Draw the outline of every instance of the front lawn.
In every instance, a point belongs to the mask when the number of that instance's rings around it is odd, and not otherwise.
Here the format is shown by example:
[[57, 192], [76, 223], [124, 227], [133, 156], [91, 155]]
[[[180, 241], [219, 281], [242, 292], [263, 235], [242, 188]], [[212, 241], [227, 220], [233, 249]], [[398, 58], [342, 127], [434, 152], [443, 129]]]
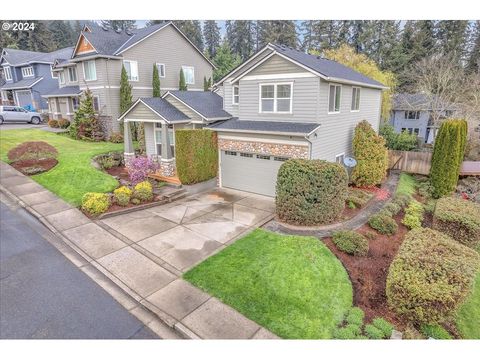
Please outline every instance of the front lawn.
[[461, 335], [465, 339], [480, 339], [480, 272], [476, 278], [474, 288], [472, 293], [466, 301], [460, 308], [458, 312], [456, 322], [457, 328]]
[[93, 156], [111, 151], [119, 151], [123, 149], [123, 144], [117, 144], [106, 142], [89, 142], [74, 140], [66, 136], [59, 135], [36, 129], [24, 129], [20, 130], [2, 130], [0, 133], [0, 156], [3, 161], [8, 161], [7, 154], [10, 149], [15, 146], [26, 141], [45, 141], [58, 149], [58, 165], [48, 172], [32, 176], [33, 179], [68, 202], [76, 206], [80, 205], [82, 196], [87, 192], [105, 192], [112, 191], [118, 184], [117, 180], [105, 173], [92, 167], [91, 160]]
[[342, 321], [344, 313], [352, 306], [352, 287], [346, 271], [340, 262], [321, 241], [313, 237], [293, 236], [284, 236], [263, 230], [257, 229], [227, 248], [192, 269], [184, 275], [185, 279], [224, 302], [271, 331], [284, 338], [305, 339], [326, 339], [332, 337], [332, 332], [338, 323]]

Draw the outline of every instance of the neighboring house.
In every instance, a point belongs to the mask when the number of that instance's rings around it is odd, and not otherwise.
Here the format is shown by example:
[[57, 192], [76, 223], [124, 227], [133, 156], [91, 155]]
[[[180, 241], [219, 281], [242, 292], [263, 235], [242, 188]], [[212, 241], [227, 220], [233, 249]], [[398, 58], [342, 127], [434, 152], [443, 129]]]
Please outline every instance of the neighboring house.
[[[432, 107], [431, 100], [425, 95], [420, 93], [414, 94], [401, 93], [394, 95], [390, 121], [391, 124], [397, 133], [404, 131], [415, 134], [423, 139], [427, 143], [432, 144], [437, 134], [438, 125], [435, 125], [432, 116]], [[442, 110], [440, 116], [443, 118], [447, 118], [452, 115], [453, 110]]]
[[0, 88], [2, 104], [28, 107], [37, 111], [46, 111], [48, 104], [42, 96], [47, 93], [51, 92], [58, 88], [58, 82], [52, 70], [54, 60], [59, 57], [69, 57], [72, 52], [72, 48], [65, 48], [49, 53], [35, 52], [6, 48], [1, 51], [0, 65], [3, 70], [3, 77], [5, 82]]
[[[365, 119], [378, 131], [380, 121], [381, 93], [385, 86], [339, 63], [303, 53], [287, 47], [269, 44], [214, 85], [216, 93], [168, 92], [160, 99], [141, 99], [122, 115], [120, 120], [145, 122], [154, 131], [146, 130], [147, 155], [159, 158], [162, 165], [160, 172], [167, 176], [173, 174], [175, 165], [173, 144], [175, 129], [179, 127], [206, 127], [218, 132], [219, 160], [219, 185], [274, 197], [277, 173], [281, 163], [290, 158], [321, 159], [340, 162], [351, 153], [351, 145], [354, 129], [357, 123]], [[131, 127], [125, 126], [125, 155], [132, 155], [133, 149], [128, 131]]]
[[71, 58], [59, 58], [54, 67], [54, 72], [58, 74], [59, 89], [47, 95], [50, 105], [51, 117], [72, 119], [74, 110], [78, 107], [80, 94], [88, 88], [94, 96], [94, 106], [99, 115], [104, 129], [108, 134], [119, 131], [119, 123], [116, 121], [120, 115], [120, 81], [122, 66], [126, 69], [132, 89], [132, 96], [134, 101], [142, 97], [152, 97], [153, 65], [158, 67], [162, 92], [178, 89], [180, 69], [184, 70], [187, 85], [189, 90], [203, 91], [203, 78], [211, 78], [214, 66], [185, 36], [171, 21], [144, 28], [128, 31], [116, 31], [110, 28], [91, 24], [85, 26], [79, 37]]

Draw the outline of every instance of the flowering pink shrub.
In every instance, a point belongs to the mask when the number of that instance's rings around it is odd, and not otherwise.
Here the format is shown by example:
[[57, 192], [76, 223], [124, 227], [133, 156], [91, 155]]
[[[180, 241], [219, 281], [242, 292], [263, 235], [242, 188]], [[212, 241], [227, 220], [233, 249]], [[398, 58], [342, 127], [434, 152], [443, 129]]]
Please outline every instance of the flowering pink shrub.
[[148, 175], [149, 174], [156, 171], [158, 168], [158, 164], [153, 161], [149, 158], [144, 156], [139, 156], [127, 161], [126, 164], [127, 171], [132, 185], [136, 185], [136, 184], [146, 180]]

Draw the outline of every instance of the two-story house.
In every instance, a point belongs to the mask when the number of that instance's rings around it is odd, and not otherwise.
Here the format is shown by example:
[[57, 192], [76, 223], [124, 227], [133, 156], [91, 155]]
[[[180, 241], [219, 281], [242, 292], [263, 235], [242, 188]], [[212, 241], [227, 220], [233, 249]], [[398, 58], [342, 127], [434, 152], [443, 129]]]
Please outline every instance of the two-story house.
[[448, 118], [453, 114], [454, 110], [452, 106], [446, 106], [445, 109], [439, 104], [432, 104], [432, 100], [424, 94], [420, 93], [412, 94], [404, 93], [394, 94], [393, 100], [393, 104], [391, 112], [390, 123], [394, 128], [397, 133], [405, 131], [411, 134], [415, 134], [429, 144], [433, 143], [438, 130], [438, 126], [433, 119], [433, 108], [435, 108], [439, 118]]
[[126, 69], [129, 81], [132, 86], [132, 96], [134, 101], [139, 98], [152, 96], [153, 65], [158, 68], [162, 92], [178, 89], [180, 70], [183, 69], [187, 86], [189, 91], [203, 91], [203, 78], [211, 78], [214, 66], [171, 21], [131, 31], [119, 31], [93, 24], [86, 25], [80, 35], [71, 57], [67, 59], [58, 59], [54, 67], [54, 72], [58, 72], [59, 89], [48, 95], [51, 113], [54, 118], [63, 118], [72, 119], [74, 111], [78, 105], [78, 96], [88, 88], [94, 96], [94, 105], [108, 134], [119, 131], [119, 123], [116, 121], [120, 115], [120, 81], [122, 66]]
[[0, 65], [3, 71], [3, 77], [5, 82], [0, 88], [2, 104], [13, 105], [28, 107], [37, 111], [47, 111], [47, 103], [42, 96], [47, 93], [51, 92], [58, 88], [58, 82], [52, 68], [55, 59], [59, 57], [70, 57], [73, 48], [65, 48], [49, 53], [35, 52], [6, 48], [1, 51]]
[[[148, 156], [159, 158], [163, 175], [171, 175], [174, 171], [175, 129], [182, 127], [206, 127], [218, 132], [219, 160], [219, 186], [274, 196], [277, 172], [282, 163], [289, 158], [322, 159], [330, 161], [342, 162], [345, 156], [351, 155], [353, 133], [358, 122], [367, 119], [378, 132], [381, 110], [381, 93], [385, 86], [341, 64], [286, 47], [269, 44], [216, 83], [214, 93], [202, 93], [170, 91], [163, 95], [162, 99], [148, 98], [139, 99], [120, 119], [127, 124], [132, 121], [144, 122]], [[127, 125], [125, 131], [125, 155], [134, 155]]]

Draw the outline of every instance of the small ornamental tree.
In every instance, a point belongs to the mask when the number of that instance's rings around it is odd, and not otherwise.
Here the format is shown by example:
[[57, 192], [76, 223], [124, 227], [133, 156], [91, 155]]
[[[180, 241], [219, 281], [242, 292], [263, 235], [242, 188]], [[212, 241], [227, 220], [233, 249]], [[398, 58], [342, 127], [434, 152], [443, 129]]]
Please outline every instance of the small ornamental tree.
[[182, 91], [186, 91], [187, 89], [186, 81], [185, 80], [185, 76], [183, 70], [184, 69], [180, 69], [179, 82], [179, 90]]
[[203, 85], [204, 91], [209, 91], [209, 83], [206, 77], [207, 76], [204, 76]]
[[[132, 102], [132, 87], [128, 79], [128, 75], [124, 66], [122, 66], [121, 74], [120, 87], [120, 114], [122, 114], [131, 106]], [[136, 141], [136, 127], [134, 122], [131, 122], [132, 135]], [[123, 120], [120, 125], [120, 130], [123, 135]]]
[[72, 138], [77, 139], [91, 140], [98, 141], [102, 140], [104, 135], [95, 112], [93, 102], [93, 97], [91, 91], [88, 89], [83, 93], [78, 110], [75, 113], [73, 121], [69, 128], [69, 134]]
[[160, 80], [157, 66], [154, 63], [153, 68], [153, 78], [152, 82], [153, 92], [152, 96], [155, 97], [161, 97], [160, 84]]
[[358, 186], [373, 186], [379, 184], [386, 175], [387, 163], [387, 150], [385, 146], [385, 140], [375, 132], [370, 123], [364, 120], [356, 126], [353, 141], [353, 152], [357, 162], [357, 164], [353, 170], [352, 175], [352, 181]]
[[457, 183], [460, 169], [464, 157], [467, 135], [467, 122], [464, 120], [448, 120], [443, 122], [436, 137], [434, 147], [430, 172], [430, 180], [433, 187], [433, 197], [438, 198], [448, 194], [454, 191]]

